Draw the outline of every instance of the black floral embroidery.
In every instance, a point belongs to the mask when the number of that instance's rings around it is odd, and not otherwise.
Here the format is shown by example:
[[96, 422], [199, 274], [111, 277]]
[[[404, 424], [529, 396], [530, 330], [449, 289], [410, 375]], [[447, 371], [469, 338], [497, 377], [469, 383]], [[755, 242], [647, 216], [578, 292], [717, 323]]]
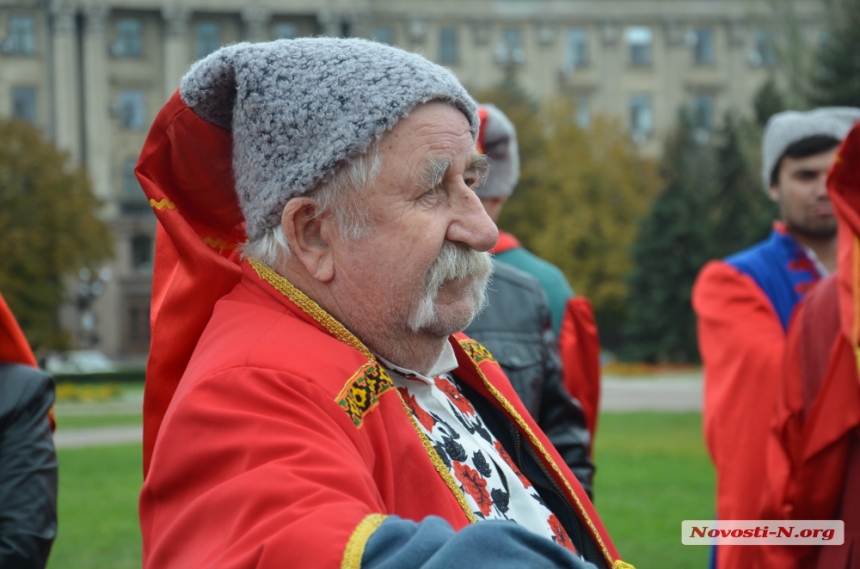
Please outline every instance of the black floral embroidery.
[[443, 435], [442, 439], [447, 453], [451, 460], [461, 462], [466, 461], [468, 455], [463, 447], [452, 438]]
[[444, 446], [438, 443], [434, 443], [433, 446], [436, 452], [439, 456], [447, 468], [450, 469], [451, 467], [451, 462], [445, 449]]
[[474, 465], [477, 470], [482, 476], [487, 477], [491, 476], [492, 470], [482, 452], [476, 451], [472, 455]]
[[510, 497], [509, 493], [503, 490], [499, 489], [493, 489], [490, 493], [492, 499], [495, 507], [502, 513], [507, 513], [509, 507], [509, 503]]

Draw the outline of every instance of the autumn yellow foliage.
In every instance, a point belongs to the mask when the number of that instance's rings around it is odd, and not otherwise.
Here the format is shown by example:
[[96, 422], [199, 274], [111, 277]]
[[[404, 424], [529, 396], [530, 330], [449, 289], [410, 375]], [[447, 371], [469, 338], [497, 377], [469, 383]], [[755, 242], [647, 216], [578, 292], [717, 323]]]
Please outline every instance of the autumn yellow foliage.
[[650, 202], [662, 185], [654, 161], [641, 156], [621, 122], [602, 116], [593, 116], [589, 125], [583, 128], [576, 123], [576, 105], [562, 97], [540, 108], [515, 86], [509, 84], [500, 88], [475, 94], [478, 102], [490, 102], [501, 108], [516, 126], [520, 148], [521, 172], [520, 182], [505, 206], [499, 221], [500, 228], [510, 231], [531, 251], [556, 265], [564, 272], [577, 294], [587, 296], [592, 301], [602, 328], [618, 325], [623, 316], [627, 293], [625, 279], [632, 267], [630, 251], [641, 218], [647, 215]]

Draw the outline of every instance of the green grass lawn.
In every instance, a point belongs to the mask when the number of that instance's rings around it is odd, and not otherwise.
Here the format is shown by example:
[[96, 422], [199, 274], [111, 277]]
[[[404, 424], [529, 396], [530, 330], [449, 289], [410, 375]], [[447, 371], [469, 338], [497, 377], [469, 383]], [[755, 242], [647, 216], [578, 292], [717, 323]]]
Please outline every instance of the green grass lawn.
[[48, 569], [112, 569], [141, 568], [141, 542], [137, 514], [137, 498], [142, 479], [142, 461], [140, 444], [80, 449], [62, 449], [58, 451], [59, 469], [59, 530], [48, 564]]
[[[680, 545], [680, 524], [683, 519], [711, 519], [713, 515], [713, 473], [702, 442], [699, 414], [628, 413], [601, 415], [596, 450], [597, 474], [595, 487], [597, 508], [623, 559], [641, 569], [694, 569], [707, 567], [708, 548]], [[119, 569], [140, 567], [141, 546], [137, 518], [137, 499], [141, 481], [141, 453], [139, 445], [59, 450], [60, 474], [59, 533], [49, 561], [49, 569]], [[103, 417], [81, 417], [78, 426], [104, 425]], [[120, 425], [130, 417], [139, 421], [138, 416], [119, 416]]]
[[704, 569], [708, 566], [709, 548], [702, 546], [685, 546], [681, 544], [681, 522], [686, 519], [714, 519], [714, 475], [701, 434], [701, 415], [697, 413], [674, 414], [660, 413], [629, 413], [625, 414], [602, 414], [599, 420], [595, 457], [597, 468], [595, 487], [595, 504], [622, 558], [639, 569], [657, 568], [666, 569]]
[[142, 424], [142, 414], [117, 414], [95, 415], [75, 415], [59, 416], [56, 418], [57, 424], [57, 428], [64, 431], [67, 429], [94, 428], [112, 426], [121, 426], [138, 425]]

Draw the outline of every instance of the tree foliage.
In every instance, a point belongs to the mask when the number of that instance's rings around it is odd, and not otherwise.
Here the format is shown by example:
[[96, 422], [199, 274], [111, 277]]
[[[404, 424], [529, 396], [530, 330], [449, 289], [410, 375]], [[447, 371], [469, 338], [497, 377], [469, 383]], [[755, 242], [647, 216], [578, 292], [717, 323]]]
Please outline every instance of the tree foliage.
[[860, 0], [830, 0], [826, 11], [829, 15], [829, 21], [825, 35], [825, 40], [820, 45], [816, 54], [816, 60], [811, 72], [811, 91], [809, 97], [814, 106], [860, 106]]
[[784, 97], [777, 87], [775, 80], [771, 77], [766, 81], [756, 93], [753, 100], [753, 107], [757, 124], [763, 129], [772, 116], [787, 109]]
[[4, 238], [0, 241], [0, 290], [15, 314], [34, 349], [62, 349], [68, 345], [68, 335], [59, 328], [58, 311], [64, 299], [63, 276], [75, 272], [80, 268], [112, 256], [111, 239], [107, 226], [95, 215], [98, 204], [82, 171], [68, 171], [68, 157], [43, 138], [39, 131], [25, 122], [0, 119], [0, 230]]
[[559, 99], [539, 109], [511, 85], [492, 92], [479, 94], [478, 100], [494, 103], [508, 115], [517, 128], [522, 168], [520, 182], [501, 215], [499, 225], [517, 236], [528, 249], [559, 267], [565, 274], [576, 292], [589, 298], [594, 305], [604, 343], [613, 346], [620, 337], [620, 325], [626, 305], [627, 289], [625, 278], [632, 266], [629, 253], [639, 219], [647, 213], [648, 204], [660, 187], [654, 163], [639, 156], [624, 128], [616, 122], [597, 116], [588, 128], [580, 128], [575, 121], [575, 108], [569, 100]]
[[682, 114], [677, 129], [667, 141], [661, 166], [664, 189], [654, 201], [650, 215], [642, 224], [633, 249], [634, 269], [630, 276], [630, 317], [627, 323], [626, 345], [622, 355], [625, 359], [658, 362], [698, 362], [695, 317], [690, 303], [692, 287], [700, 269], [708, 260], [721, 258], [745, 248], [765, 237], [777, 211], [762, 189], [757, 146], [761, 133], [757, 125], [727, 115], [721, 129], [711, 141], [703, 144], [695, 141], [687, 114]]
[[716, 170], [712, 154], [707, 147], [696, 141], [689, 116], [683, 114], [674, 133], [668, 138], [660, 168], [665, 187], [652, 203], [650, 215], [642, 222], [632, 253], [635, 267], [630, 276], [630, 316], [626, 326], [627, 343], [622, 354], [624, 358], [637, 361], [694, 361], [697, 356], [695, 320], [690, 307], [690, 290], [698, 272], [707, 259], [708, 235], [705, 221], [708, 217], [708, 199]]

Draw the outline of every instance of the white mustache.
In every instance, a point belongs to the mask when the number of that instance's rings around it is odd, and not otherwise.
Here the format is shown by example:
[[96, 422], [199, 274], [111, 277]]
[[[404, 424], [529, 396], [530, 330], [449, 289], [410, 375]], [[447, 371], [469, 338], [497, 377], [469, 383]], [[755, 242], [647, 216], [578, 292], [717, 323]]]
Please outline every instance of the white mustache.
[[460, 278], [471, 278], [471, 294], [473, 299], [474, 311], [473, 318], [486, 304], [486, 285], [493, 271], [491, 257], [488, 253], [477, 251], [466, 246], [445, 242], [436, 258], [428, 271], [425, 280], [425, 295], [409, 322], [410, 328], [416, 332], [436, 320], [435, 301], [439, 291], [445, 282]]

